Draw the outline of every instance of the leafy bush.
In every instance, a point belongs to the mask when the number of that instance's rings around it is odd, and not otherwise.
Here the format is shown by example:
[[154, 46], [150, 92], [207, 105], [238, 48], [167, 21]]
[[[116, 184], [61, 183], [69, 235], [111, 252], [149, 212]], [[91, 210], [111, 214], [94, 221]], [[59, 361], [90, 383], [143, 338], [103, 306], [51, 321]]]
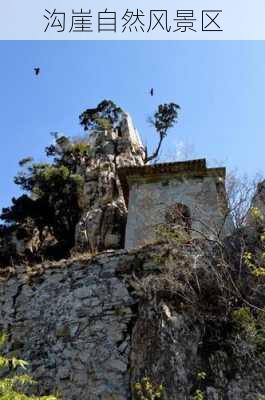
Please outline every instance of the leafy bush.
[[84, 130], [106, 130], [115, 128], [120, 124], [123, 113], [123, 110], [119, 107], [111, 100], [104, 100], [95, 108], [91, 108], [84, 111], [79, 117], [80, 123], [84, 128]]
[[[16, 369], [19, 368], [25, 369], [28, 364], [26, 361], [14, 357], [10, 358], [6, 357], [7, 356], [0, 355], [0, 372], [5, 371], [0, 378], [0, 400], [58, 400], [58, 397], [53, 395], [43, 396], [29, 396], [25, 394], [25, 390], [31, 385], [37, 384], [36, 383], [29, 374], [20, 374], [16, 373]], [[6, 341], [6, 336], [0, 333], [0, 348], [4, 345]], [[6, 373], [7, 369], [9, 373]], [[12, 374], [10, 374], [11, 369]]]
[[265, 309], [257, 310], [254, 315], [252, 308], [244, 306], [237, 309], [232, 312], [231, 317], [235, 330], [235, 334], [244, 340], [253, 345], [253, 351], [257, 353], [257, 354], [265, 352]]
[[157, 400], [162, 398], [163, 392], [163, 385], [161, 384], [158, 385], [152, 382], [152, 381], [149, 377], [145, 377], [139, 382], [134, 384], [133, 386], [137, 399], [142, 400]]
[[173, 127], [176, 122], [177, 122], [180, 106], [174, 103], [159, 104], [157, 111], [154, 114], [154, 116], [149, 118], [149, 121], [159, 135], [159, 141], [157, 146], [154, 152], [149, 157], [147, 153], [147, 149], [145, 149], [145, 163], [149, 162], [158, 158], [159, 152], [163, 141], [167, 135], [168, 130]]
[[256, 207], [252, 207], [250, 211], [251, 216], [253, 220], [256, 225], [256, 227], [259, 232], [259, 236], [257, 245], [254, 250], [245, 250], [243, 255], [243, 259], [246, 265], [254, 276], [260, 280], [264, 280], [265, 276], [265, 235], [264, 222], [264, 218], [261, 211]]

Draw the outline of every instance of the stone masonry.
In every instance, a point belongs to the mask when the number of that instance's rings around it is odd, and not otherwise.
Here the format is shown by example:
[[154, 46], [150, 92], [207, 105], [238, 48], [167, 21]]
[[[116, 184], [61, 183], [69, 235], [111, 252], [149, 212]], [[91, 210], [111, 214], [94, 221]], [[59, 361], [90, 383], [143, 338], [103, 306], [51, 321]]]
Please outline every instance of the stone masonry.
[[226, 235], [231, 233], [233, 229], [233, 224], [228, 211], [224, 182], [225, 178], [225, 168], [207, 168], [205, 159], [192, 161], [158, 164], [150, 166], [124, 168], [119, 171], [124, 193], [128, 206], [128, 214], [126, 230], [126, 240], [125, 247], [129, 249], [151, 243], [156, 239], [155, 229], [158, 225], [166, 223], [166, 214], [168, 210], [178, 204], [187, 208], [189, 215], [191, 232], [193, 237], [205, 235], [212, 240], [221, 234]]
[[[36, 266], [30, 274], [27, 270], [17, 267], [17, 275], [0, 284], [0, 330], [8, 333], [7, 353], [30, 361], [28, 370], [39, 383], [35, 388], [35, 394], [45, 394], [59, 392], [64, 400], [136, 400], [132, 388], [133, 383], [140, 381], [146, 374], [165, 386], [166, 392], [165, 400], [194, 400], [194, 385], [196, 374], [202, 367], [204, 354], [200, 354], [200, 348], [205, 332], [204, 324], [190, 313], [173, 306], [165, 297], [159, 301], [139, 297], [134, 287], [135, 274], [158, 274], [160, 267], [153, 257], [163, 251], [159, 246], [129, 252], [124, 250], [103, 253], [91, 258], [87, 257]], [[262, 365], [262, 354], [256, 369], [251, 364], [249, 368], [240, 369], [239, 365], [230, 374], [231, 361], [225, 352], [217, 351], [211, 355], [212, 372], [211, 379], [206, 386], [207, 400], [256, 400], [265, 395], [264, 378], [264, 369]]]
[[[47, 269], [43, 275], [37, 276], [30, 283], [26, 283], [24, 274], [0, 285], [0, 330], [9, 333], [8, 354], [13, 354], [30, 361], [31, 373], [41, 382], [36, 392], [43, 394], [58, 390], [62, 395], [64, 400], [108, 400], [112, 399], [121, 400], [128, 398], [129, 388], [129, 380], [128, 359], [130, 351], [130, 323], [133, 317], [133, 300], [126, 286], [117, 276], [118, 265], [123, 262], [123, 252], [100, 255], [94, 261], [88, 260], [70, 263], [64, 268], [62, 263]], [[131, 260], [127, 256], [127, 263]]]

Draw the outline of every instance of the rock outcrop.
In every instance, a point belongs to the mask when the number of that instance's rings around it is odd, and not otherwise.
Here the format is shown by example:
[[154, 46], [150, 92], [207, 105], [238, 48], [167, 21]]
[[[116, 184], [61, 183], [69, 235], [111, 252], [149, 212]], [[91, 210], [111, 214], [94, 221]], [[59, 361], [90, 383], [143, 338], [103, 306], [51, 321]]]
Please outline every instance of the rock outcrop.
[[251, 203], [251, 207], [246, 219], [246, 221], [247, 225], [251, 226], [256, 225], [257, 218], [254, 217], [251, 211], [252, 207], [258, 209], [261, 214], [265, 216], [265, 181], [261, 181], [257, 186], [257, 189], [255, 193]]
[[124, 240], [127, 211], [119, 179], [117, 172], [118, 168], [128, 166], [138, 166], [143, 165], [144, 150], [137, 132], [133, 126], [132, 121], [129, 115], [126, 113], [119, 129], [108, 131], [101, 131], [93, 133], [89, 139], [91, 146], [91, 152], [84, 165], [80, 165], [79, 173], [85, 178], [84, 199], [83, 199], [85, 206], [83, 215], [76, 229], [76, 248], [83, 249], [93, 252], [106, 249], [115, 249], [122, 248]]
[[252, 206], [255, 207], [259, 208], [264, 215], [265, 215], [265, 181], [263, 181], [258, 184], [256, 193], [253, 199]]

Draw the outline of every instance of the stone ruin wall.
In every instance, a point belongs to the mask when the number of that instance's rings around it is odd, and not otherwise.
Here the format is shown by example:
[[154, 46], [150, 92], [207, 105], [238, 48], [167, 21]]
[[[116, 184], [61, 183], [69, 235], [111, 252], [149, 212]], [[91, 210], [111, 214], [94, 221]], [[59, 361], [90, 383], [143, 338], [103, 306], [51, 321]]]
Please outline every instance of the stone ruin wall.
[[[137, 400], [132, 396], [131, 385], [147, 375], [166, 386], [167, 400], [192, 400], [196, 373], [203, 363], [200, 347], [204, 333], [204, 327], [190, 315], [174, 307], [165, 299], [157, 302], [152, 299], [143, 299], [136, 295], [132, 281], [135, 272], [143, 271], [147, 274], [160, 270], [153, 256], [162, 250], [158, 246], [130, 252], [124, 251], [106, 252], [90, 259], [84, 257], [74, 261], [62, 261], [57, 263], [38, 266], [28, 282], [26, 272], [18, 269], [18, 275], [0, 284], [0, 329], [9, 334], [7, 349], [8, 353], [30, 361], [29, 371], [40, 383], [35, 389], [37, 394], [47, 394], [58, 390], [64, 400]], [[228, 354], [216, 351], [211, 358], [213, 369], [212, 379], [206, 388], [207, 400], [257, 400], [259, 394], [264, 394], [263, 373], [261, 369], [239, 370], [228, 380], [226, 370], [229, 365]]]
[[130, 373], [129, 368], [129, 355], [131, 351], [130, 324], [134, 316], [133, 308], [135, 301], [130, 295], [127, 287], [118, 276], [117, 271], [120, 264], [130, 262], [131, 258], [121, 253], [99, 255], [94, 261], [70, 262], [65, 266], [61, 264], [46, 270], [44, 275], [36, 276], [30, 284], [25, 283], [25, 274], [0, 285], [0, 329], [9, 334], [8, 351], [30, 361], [31, 372], [41, 383], [38, 389], [44, 394], [58, 389], [65, 400], [89, 400], [110, 399], [123, 400], [128, 398]]
[[139, 177], [131, 180], [130, 188], [128, 218], [127, 222], [125, 247], [128, 249], [154, 242], [158, 238], [155, 232], [155, 227], [166, 223], [165, 216], [167, 211], [177, 203], [182, 204], [188, 207], [190, 213], [191, 225], [191, 232], [193, 237], [200, 237], [203, 235], [213, 239], [217, 237], [220, 232], [224, 235], [228, 235], [232, 233], [234, 227], [230, 215], [226, 219], [225, 213], [226, 199], [223, 198], [223, 193], [218, 192], [218, 185], [224, 187], [223, 178], [209, 169], [208, 175], [202, 176], [196, 176], [185, 174], [166, 175], [157, 176], [156, 179], [144, 178]]

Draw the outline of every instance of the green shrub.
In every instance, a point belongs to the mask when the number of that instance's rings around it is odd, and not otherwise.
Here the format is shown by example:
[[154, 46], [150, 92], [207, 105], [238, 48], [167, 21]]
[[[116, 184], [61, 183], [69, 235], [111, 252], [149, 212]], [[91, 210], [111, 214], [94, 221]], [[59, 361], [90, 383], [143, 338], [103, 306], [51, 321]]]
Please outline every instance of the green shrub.
[[[36, 383], [29, 374], [20, 374], [16, 373], [16, 369], [19, 368], [25, 369], [28, 364], [26, 361], [14, 357], [10, 358], [6, 357], [7, 356], [0, 355], [0, 374], [3, 370], [7, 369], [11, 370], [11, 373], [5, 373], [0, 379], [0, 400], [58, 400], [58, 397], [53, 395], [43, 396], [29, 396], [25, 394], [25, 390], [27, 390], [30, 385], [34, 385]], [[4, 345], [6, 341], [6, 336], [0, 333], [0, 348]]]
[[265, 309], [257, 310], [254, 315], [253, 309], [249, 307], [242, 307], [233, 311], [231, 315], [232, 322], [234, 323], [235, 330], [238, 336], [239, 336], [246, 340], [253, 345], [254, 345], [257, 353], [264, 352], [265, 350]]
[[152, 382], [150, 378], [145, 376], [140, 382], [134, 384], [133, 387], [137, 399], [142, 400], [157, 400], [162, 398], [163, 392], [163, 385], [161, 384], [158, 385], [153, 382]]

